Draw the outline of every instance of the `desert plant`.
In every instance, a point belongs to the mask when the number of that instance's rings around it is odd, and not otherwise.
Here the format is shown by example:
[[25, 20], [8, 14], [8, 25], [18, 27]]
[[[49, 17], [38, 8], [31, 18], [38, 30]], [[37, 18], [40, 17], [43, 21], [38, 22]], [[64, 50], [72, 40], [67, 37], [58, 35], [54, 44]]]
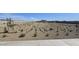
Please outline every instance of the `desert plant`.
[[32, 31], [33, 29], [32, 27], [28, 32]]
[[40, 28], [38, 29], [42, 32], [44, 31]]
[[56, 36], [59, 36], [59, 33], [57, 33]]
[[66, 29], [64, 28], [60, 30], [66, 32]]
[[11, 18], [7, 18], [6, 21], [7, 19], [7, 25], [8, 29], [11, 28], [14, 30], [14, 26], [15, 26], [13, 19], [12, 21]]
[[66, 36], [69, 36], [69, 33], [66, 33]]
[[59, 29], [58, 31], [59, 27], [57, 25], [57, 29], [56, 32], [59, 32]]
[[49, 30], [53, 30], [53, 28], [49, 28]]
[[21, 34], [20, 33], [19, 38], [21, 37], [25, 37], [25, 34]]
[[2, 35], [2, 38], [7, 37], [7, 35]]
[[75, 34], [77, 37], [79, 34]]
[[37, 28], [35, 26], [35, 32], [37, 32]]
[[4, 33], [8, 33], [8, 29], [7, 31], [6, 27], [4, 27]]
[[32, 37], [36, 37], [37, 36], [36, 32]]
[[40, 27], [39, 30], [41, 31]]
[[70, 30], [71, 33], [73, 30]]
[[44, 31], [47, 31], [47, 29], [43, 28]]
[[48, 33], [44, 36], [48, 37], [50, 35]]
[[23, 29], [19, 30], [22, 32], [23, 32]]

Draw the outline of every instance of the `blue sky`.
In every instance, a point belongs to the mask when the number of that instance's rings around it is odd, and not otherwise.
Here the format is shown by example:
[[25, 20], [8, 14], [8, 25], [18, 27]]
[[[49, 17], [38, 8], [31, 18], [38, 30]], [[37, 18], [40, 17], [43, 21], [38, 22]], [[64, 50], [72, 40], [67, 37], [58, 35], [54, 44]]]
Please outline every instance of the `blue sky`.
[[79, 21], [79, 13], [0, 13], [0, 18], [11, 18], [15, 20], [20, 20], [33, 21], [44, 19], [51, 21], [56, 21], [54, 20], [59, 21], [76, 21], [74, 20]]

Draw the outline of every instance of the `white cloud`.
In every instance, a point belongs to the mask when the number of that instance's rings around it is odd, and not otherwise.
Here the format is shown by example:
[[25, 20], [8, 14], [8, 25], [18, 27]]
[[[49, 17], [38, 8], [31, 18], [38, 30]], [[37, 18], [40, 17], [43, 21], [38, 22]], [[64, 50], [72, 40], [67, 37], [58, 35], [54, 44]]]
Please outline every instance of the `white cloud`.
[[33, 21], [37, 21], [42, 20], [37, 18], [32, 17], [29, 18]]

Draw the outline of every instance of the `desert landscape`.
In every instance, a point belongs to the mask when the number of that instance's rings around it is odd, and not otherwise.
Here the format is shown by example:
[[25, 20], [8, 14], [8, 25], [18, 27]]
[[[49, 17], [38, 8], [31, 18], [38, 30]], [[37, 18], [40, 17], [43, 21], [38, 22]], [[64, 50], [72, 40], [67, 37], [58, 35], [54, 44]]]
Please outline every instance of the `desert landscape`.
[[47, 20], [35, 21], [28, 22], [26, 21], [15, 21], [10, 18], [7, 18], [3, 20], [0, 20], [0, 41], [13, 41], [28, 40], [44, 40], [49, 39], [47, 40], [54, 39], [69, 39], [73, 38], [74, 39], [75, 38], [79, 38], [79, 22], [75, 21], [45, 21]]

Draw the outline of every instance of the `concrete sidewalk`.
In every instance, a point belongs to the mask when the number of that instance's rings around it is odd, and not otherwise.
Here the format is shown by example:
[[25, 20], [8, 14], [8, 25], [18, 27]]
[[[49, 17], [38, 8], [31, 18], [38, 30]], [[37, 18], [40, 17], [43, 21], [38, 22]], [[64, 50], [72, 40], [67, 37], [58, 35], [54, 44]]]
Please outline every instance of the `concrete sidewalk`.
[[54, 40], [36, 40], [24, 41], [8, 41], [6, 42], [7, 41], [1, 42], [0, 41], [0, 46], [79, 46], [79, 39], [56, 39]]

